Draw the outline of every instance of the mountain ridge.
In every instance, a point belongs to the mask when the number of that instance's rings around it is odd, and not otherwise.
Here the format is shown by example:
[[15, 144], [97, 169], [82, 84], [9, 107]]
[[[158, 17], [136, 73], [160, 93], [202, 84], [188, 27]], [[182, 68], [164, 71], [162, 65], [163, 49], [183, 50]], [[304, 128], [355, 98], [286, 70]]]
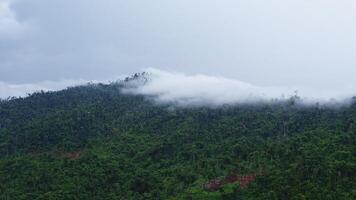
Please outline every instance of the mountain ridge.
[[[89, 84], [84, 86], [72, 87], [58, 92], [38, 92], [25, 97], [0, 101], [0, 183], [0, 197], [16, 199], [217, 199], [274, 199], [353, 199], [355, 182], [354, 170], [356, 165], [353, 157], [356, 131], [356, 100], [348, 107], [334, 108], [319, 106], [301, 106], [290, 101], [273, 104], [241, 105], [214, 107], [175, 107], [165, 104], [158, 104], [143, 95], [132, 95], [122, 92], [123, 81], [109, 84]], [[216, 191], [205, 191], [203, 185], [212, 180], [232, 174], [253, 174], [259, 171], [264, 171], [248, 187], [241, 189], [238, 183], [228, 184]]]

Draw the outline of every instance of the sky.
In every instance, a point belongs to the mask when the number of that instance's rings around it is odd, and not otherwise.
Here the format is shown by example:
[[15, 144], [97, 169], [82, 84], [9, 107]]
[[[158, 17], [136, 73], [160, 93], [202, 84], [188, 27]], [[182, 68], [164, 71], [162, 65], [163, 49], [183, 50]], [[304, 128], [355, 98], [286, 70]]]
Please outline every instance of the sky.
[[58, 89], [71, 85], [94, 80], [114, 80], [120, 77], [151, 68], [157, 69], [160, 74], [183, 74], [188, 77], [207, 76], [213, 79], [219, 77], [259, 87], [292, 88], [301, 88], [319, 94], [340, 95], [340, 91], [345, 91], [344, 95], [356, 90], [356, 1], [352, 0], [207, 0], [153, 0], [149, 1], [139, 0], [20, 0], [0, 0], [0, 97], [16, 96], [41, 89]]

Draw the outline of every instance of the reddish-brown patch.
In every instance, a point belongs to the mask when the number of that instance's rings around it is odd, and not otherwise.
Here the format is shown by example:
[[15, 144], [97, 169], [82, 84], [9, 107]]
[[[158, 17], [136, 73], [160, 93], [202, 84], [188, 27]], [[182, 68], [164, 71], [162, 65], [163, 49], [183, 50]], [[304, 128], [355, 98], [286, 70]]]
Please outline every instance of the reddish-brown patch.
[[62, 154], [62, 157], [70, 159], [76, 159], [81, 158], [79, 157], [83, 154], [82, 153], [81, 151], [76, 151], [78, 152], [66, 152]]
[[242, 175], [234, 174], [232, 174], [228, 176], [221, 180], [215, 179], [210, 181], [204, 185], [204, 189], [210, 191], [215, 191], [227, 184], [234, 183], [238, 182], [241, 188], [245, 188], [252, 182], [256, 179], [256, 174]]

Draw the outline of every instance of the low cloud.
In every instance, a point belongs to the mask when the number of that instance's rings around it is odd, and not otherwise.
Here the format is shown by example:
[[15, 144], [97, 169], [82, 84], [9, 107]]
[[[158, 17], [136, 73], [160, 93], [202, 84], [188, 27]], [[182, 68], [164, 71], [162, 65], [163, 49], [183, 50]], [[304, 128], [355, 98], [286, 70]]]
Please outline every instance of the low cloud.
[[[300, 100], [299, 102], [308, 105], [318, 103], [326, 105], [338, 105], [343, 104], [356, 95], [356, 85], [342, 86], [331, 89], [308, 87], [300, 87], [260, 86], [233, 79], [229, 79], [221, 76], [212, 76], [200, 74], [192, 75], [188, 75], [183, 73], [159, 70], [160, 69], [149, 68], [144, 75], [146, 77], [140, 77], [128, 82], [123, 92], [135, 95], [144, 95], [153, 99], [156, 103], [175, 104], [179, 106], [219, 106], [223, 105], [267, 103], [285, 101], [297, 95]], [[5, 99], [9, 97], [24, 97], [36, 91], [58, 91], [72, 86], [83, 85], [89, 83], [109, 83], [109, 81], [103, 81], [78, 79], [80, 80], [42, 81], [44, 82], [24, 84], [12, 84], [0, 81], [0, 98]], [[118, 76], [120, 80], [128, 76]]]
[[149, 75], [149, 81], [144, 84], [138, 84], [134, 87], [127, 88], [124, 91], [131, 94], [138, 94], [153, 97], [156, 102], [161, 103], [174, 103], [181, 106], [197, 106], [206, 105], [217, 106], [227, 104], [251, 104], [263, 102], [283, 101], [287, 100], [296, 95], [300, 97], [301, 102], [305, 104], [315, 104], [313, 103], [331, 104], [340, 103], [356, 94], [355, 90], [355, 86], [344, 87], [338, 90], [323, 90], [316, 88], [288, 87], [270, 87], [258, 86], [237, 80], [214, 76], [209, 76], [200, 74], [196, 75], [188, 75], [176, 72], [169, 72], [151, 68], [146, 70]]

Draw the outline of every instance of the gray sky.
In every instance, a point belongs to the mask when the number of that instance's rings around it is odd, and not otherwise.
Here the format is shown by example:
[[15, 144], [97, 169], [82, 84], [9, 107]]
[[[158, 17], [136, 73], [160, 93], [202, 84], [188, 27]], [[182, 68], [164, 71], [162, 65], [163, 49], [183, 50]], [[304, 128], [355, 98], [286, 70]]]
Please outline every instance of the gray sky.
[[0, 0], [0, 81], [3, 85], [3, 92], [11, 90], [5, 84], [28, 84], [52, 81], [75, 80], [109, 80], [124, 74], [130, 74], [149, 67], [192, 74], [203, 74], [226, 77], [262, 86], [297, 86], [318, 88], [324, 90], [356, 86], [356, 0], [184, 0], [139, 0]]

